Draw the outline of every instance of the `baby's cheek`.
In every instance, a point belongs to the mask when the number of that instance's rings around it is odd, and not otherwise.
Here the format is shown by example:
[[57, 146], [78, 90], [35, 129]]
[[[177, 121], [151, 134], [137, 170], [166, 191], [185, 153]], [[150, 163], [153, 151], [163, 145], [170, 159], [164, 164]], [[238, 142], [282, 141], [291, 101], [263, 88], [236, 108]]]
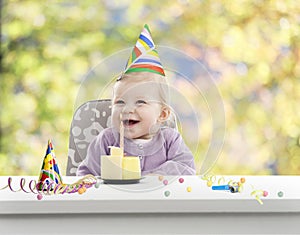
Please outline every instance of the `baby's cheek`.
[[120, 112], [116, 111], [118, 110], [113, 110], [115, 111], [112, 111], [112, 118], [111, 116], [112, 120], [112, 125], [113, 127], [117, 127], [119, 126], [120, 118]]
[[151, 118], [155, 118], [154, 119], [158, 117], [160, 114], [160, 110], [158, 108], [154, 107], [153, 107], [150, 109], [144, 110], [145, 114]]

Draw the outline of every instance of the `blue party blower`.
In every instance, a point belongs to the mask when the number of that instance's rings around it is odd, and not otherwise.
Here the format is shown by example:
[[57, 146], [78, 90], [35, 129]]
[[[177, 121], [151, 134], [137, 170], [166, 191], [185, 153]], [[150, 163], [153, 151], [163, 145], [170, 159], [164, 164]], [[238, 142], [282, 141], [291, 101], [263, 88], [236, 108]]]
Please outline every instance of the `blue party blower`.
[[218, 185], [220, 186], [212, 186], [212, 190], [218, 190], [231, 191], [229, 192], [234, 193], [238, 192], [238, 186], [222, 185]]
[[230, 186], [228, 185], [220, 185], [218, 186], [212, 186], [212, 190], [227, 190], [225, 191], [230, 190]]

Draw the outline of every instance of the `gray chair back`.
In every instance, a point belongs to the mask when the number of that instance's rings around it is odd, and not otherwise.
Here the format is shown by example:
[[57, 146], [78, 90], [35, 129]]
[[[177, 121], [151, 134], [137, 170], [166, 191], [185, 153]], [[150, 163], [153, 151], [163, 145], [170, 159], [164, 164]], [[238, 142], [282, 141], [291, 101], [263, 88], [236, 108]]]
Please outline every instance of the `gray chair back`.
[[67, 166], [66, 173], [67, 176], [75, 176], [77, 169], [79, 165], [85, 158], [87, 153], [87, 149], [91, 141], [104, 129], [111, 126], [111, 99], [106, 99], [104, 100], [97, 100], [89, 101], [80, 106], [74, 113], [72, 122], [70, 130], [69, 145]]

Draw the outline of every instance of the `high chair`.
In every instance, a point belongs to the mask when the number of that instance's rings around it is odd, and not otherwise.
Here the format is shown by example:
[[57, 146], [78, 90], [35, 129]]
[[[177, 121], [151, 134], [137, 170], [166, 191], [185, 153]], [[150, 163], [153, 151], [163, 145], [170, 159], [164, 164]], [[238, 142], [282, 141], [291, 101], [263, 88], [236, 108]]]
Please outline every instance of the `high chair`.
[[[75, 176], [77, 169], [79, 165], [86, 157], [88, 147], [90, 143], [102, 130], [106, 128], [111, 127], [111, 99], [103, 99], [101, 100], [95, 100], [89, 101], [83, 104], [75, 111], [71, 125], [70, 130], [69, 145], [67, 166], [66, 173], [67, 176]], [[169, 119], [164, 125], [177, 129], [176, 117], [172, 114]]]

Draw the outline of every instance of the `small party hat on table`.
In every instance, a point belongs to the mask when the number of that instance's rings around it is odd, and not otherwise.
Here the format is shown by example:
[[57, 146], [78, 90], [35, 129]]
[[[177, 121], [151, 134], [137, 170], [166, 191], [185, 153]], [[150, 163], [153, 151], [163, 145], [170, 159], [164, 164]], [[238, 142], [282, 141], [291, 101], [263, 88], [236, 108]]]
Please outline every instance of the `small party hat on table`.
[[146, 23], [137, 41], [127, 62], [126, 67], [124, 73], [127, 74], [133, 72], [148, 72], [155, 73], [160, 75], [165, 76], [164, 70], [157, 52], [156, 47], [153, 41], [150, 31], [149, 27]]
[[44, 158], [39, 178], [38, 183], [38, 190], [45, 190], [49, 189], [49, 187], [53, 188], [55, 184], [62, 184], [62, 178], [61, 178], [54, 150], [51, 140], [48, 140], [48, 144], [45, 157]]

